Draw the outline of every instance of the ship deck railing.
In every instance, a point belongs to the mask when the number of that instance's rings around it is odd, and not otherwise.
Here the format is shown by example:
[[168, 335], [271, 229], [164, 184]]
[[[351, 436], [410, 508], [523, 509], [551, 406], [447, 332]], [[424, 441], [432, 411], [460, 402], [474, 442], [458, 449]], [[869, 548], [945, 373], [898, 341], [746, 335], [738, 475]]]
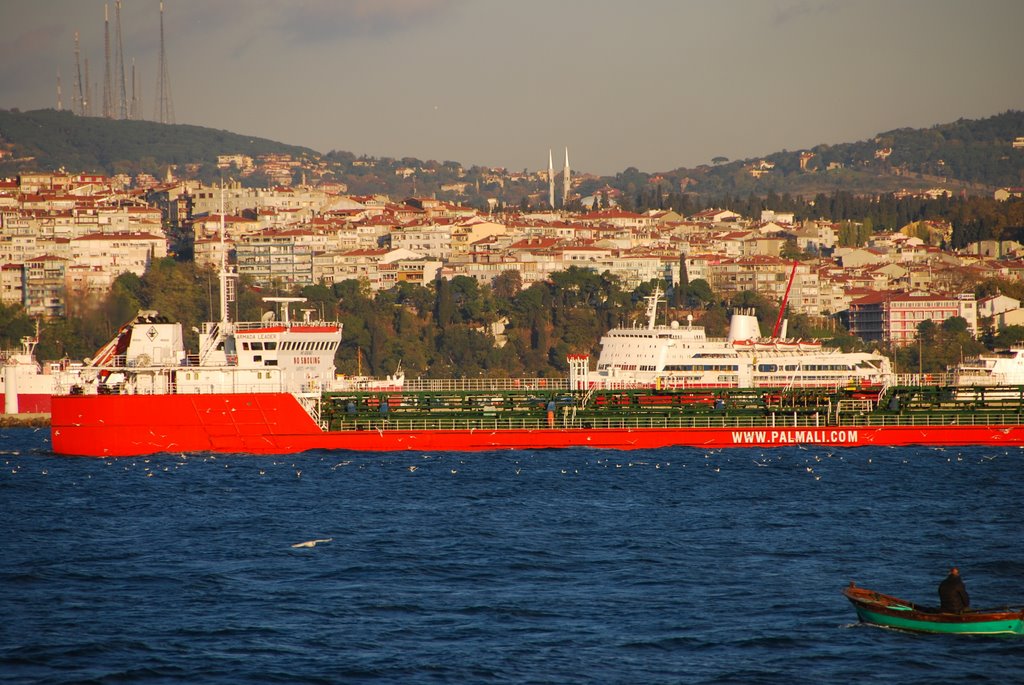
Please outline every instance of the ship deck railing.
[[952, 386], [957, 384], [957, 374], [951, 373], [900, 373], [894, 375], [893, 381], [889, 385], [912, 387]]
[[825, 428], [967, 426], [1020, 425], [1024, 419], [1024, 414], [1017, 412], [967, 414], [930, 412], [918, 414], [870, 414], [841, 416], [830, 421], [826, 415], [775, 413], [761, 416], [745, 415], [625, 415], [608, 417], [557, 415], [550, 424], [546, 416], [526, 417], [522, 416], [410, 417], [369, 418], [362, 416], [331, 420], [330, 430], [420, 431], [469, 430], [606, 429], [693, 429], [712, 428], [745, 429], [798, 428], [802, 429]]
[[[619, 380], [595, 376], [577, 379], [574, 383], [565, 377], [509, 378], [454, 378], [438, 379], [424, 378], [406, 379], [401, 390], [413, 392], [454, 392], [533, 390], [539, 391], [552, 390], [642, 390], [653, 389], [671, 391], [702, 390], [717, 391], [746, 390], [729, 383], [703, 383], [690, 381], [680, 382], [668, 375], [651, 380], [639, 381]], [[777, 389], [781, 387], [834, 392], [857, 385], [857, 379], [852, 377], [807, 379], [802, 382], [781, 384], [771, 377], [765, 376], [754, 385], [755, 389]]]
[[568, 378], [563, 377], [509, 378], [467, 378], [450, 378], [438, 379], [424, 378], [406, 379], [401, 389], [412, 392], [480, 391], [505, 390], [566, 390], [570, 388]]

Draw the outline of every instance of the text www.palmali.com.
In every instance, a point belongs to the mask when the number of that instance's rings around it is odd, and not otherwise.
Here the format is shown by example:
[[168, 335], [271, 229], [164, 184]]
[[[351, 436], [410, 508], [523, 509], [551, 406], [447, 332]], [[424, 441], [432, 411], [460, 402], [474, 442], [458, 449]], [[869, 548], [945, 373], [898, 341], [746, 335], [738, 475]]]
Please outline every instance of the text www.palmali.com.
[[844, 444], [856, 443], [858, 439], [858, 430], [801, 430], [789, 431], [767, 430], [752, 430], [750, 431], [733, 431], [731, 435], [734, 444], [793, 444], [802, 443], [825, 444], [833, 443]]

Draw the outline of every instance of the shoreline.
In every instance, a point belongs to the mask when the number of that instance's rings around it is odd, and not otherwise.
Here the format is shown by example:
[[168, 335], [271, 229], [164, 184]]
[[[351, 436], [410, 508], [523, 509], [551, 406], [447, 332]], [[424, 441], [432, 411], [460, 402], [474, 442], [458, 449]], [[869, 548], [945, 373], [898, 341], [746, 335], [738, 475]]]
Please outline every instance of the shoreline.
[[30, 413], [8, 414], [4, 413], [0, 415], [0, 428], [23, 427], [50, 427], [51, 415], [48, 413]]

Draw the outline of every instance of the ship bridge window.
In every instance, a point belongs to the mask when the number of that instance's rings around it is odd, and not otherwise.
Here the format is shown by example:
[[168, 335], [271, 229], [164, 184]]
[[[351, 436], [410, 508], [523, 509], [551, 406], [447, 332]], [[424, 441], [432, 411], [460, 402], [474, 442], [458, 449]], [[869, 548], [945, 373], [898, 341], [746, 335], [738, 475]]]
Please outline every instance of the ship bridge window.
[[251, 343], [251, 349], [254, 350], [263, 350], [264, 348], [263, 344], [264, 343], [255, 341]]
[[264, 349], [269, 350], [276, 350], [277, 348], [277, 342], [275, 341], [269, 341], [265, 343], [265, 345]]

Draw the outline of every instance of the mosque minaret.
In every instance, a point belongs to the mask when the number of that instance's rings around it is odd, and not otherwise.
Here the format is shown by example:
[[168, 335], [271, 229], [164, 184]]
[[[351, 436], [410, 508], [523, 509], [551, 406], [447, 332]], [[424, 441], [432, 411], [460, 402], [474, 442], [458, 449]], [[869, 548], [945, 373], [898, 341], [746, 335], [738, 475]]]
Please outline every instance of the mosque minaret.
[[563, 170], [562, 195], [562, 205], [563, 209], [567, 203], [570, 191], [570, 185], [571, 173], [567, 146], [565, 149], [565, 161]]
[[[565, 151], [565, 160], [563, 170], [561, 201], [561, 206], [564, 208], [568, 200], [571, 186], [571, 171], [569, 161], [568, 149], [566, 146]], [[552, 150], [549, 148], [548, 178], [549, 184], [549, 205], [553, 210], [555, 207], [555, 176], [553, 164], [553, 157]]]
[[552, 151], [549, 148], [549, 164], [548, 169], [549, 191], [549, 205], [553, 210], [555, 206], [555, 186]]

